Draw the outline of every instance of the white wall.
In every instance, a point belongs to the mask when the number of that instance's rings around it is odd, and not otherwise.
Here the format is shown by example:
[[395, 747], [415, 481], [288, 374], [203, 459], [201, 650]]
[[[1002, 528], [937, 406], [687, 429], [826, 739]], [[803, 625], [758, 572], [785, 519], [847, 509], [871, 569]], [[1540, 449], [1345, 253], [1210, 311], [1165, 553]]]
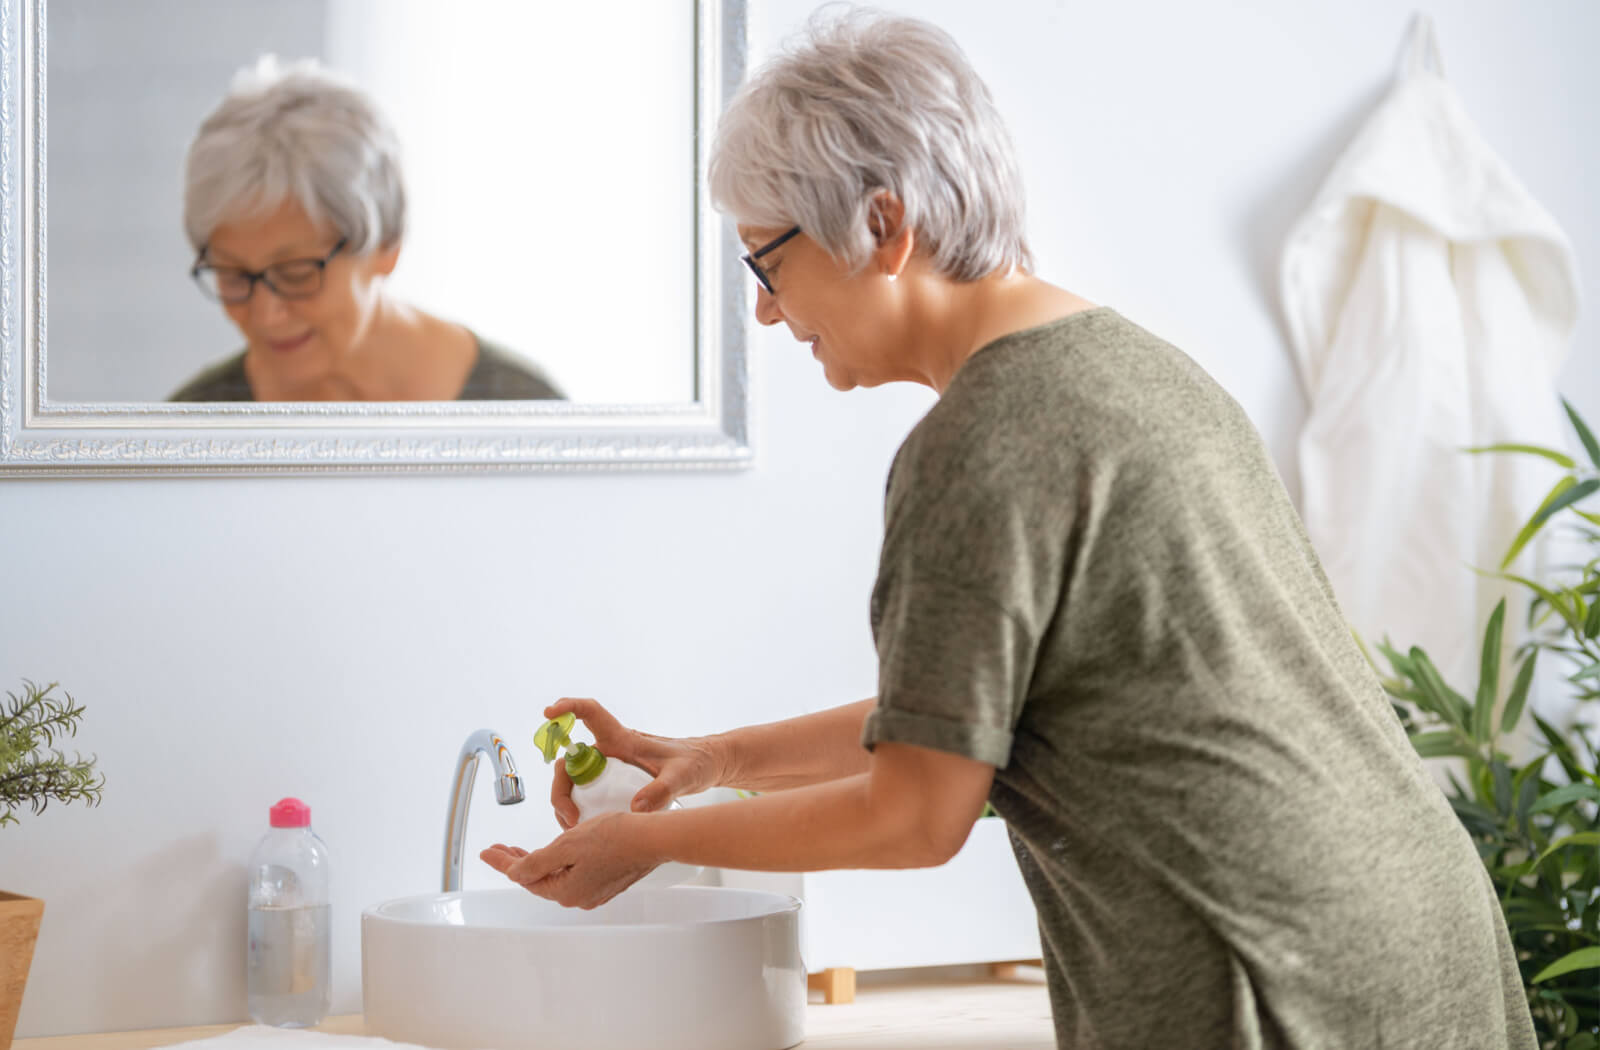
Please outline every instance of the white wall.
[[[0, 679], [60, 678], [89, 709], [79, 746], [98, 754], [109, 785], [100, 809], [54, 808], [0, 833], [0, 887], [44, 896], [48, 907], [18, 1034], [33, 1035], [237, 1019], [243, 1017], [243, 862], [278, 795], [301, 794], [335, 855], [335, 1010], [359, 1008], [358, 910], [366, 904], [435, 886], [450, 764], [463, 736], [483, 724], [509, 734], [537, 792], [543, 783], [527, 740], [544, 702], [562, 693], [598, 694], [639, 725], [676, 734], [785, 715], [871, 694], [874, 677], [865, 610], [879, 540], [881, 485], [892, 451], [932, 396], [917, 387], [835, 395], [804, 349], [777, 332], [755, 338], [759, 466], [741, 474], [0, 483], [0, 541], [9, 555], [0, 632]], [[1198, 7], [1173, 0], [1100, 4], [942, 1], [900, 6], [940, 21], [963, 41], [1011, 118], [1031, 189], [1033, 237], [1044, 273], [1171, 338], [1213, 371], [1250, 411], [1284, 466], [1304, 410], [1277, 323], [1274, 268], [1281, 237], [1387, 81], [1410, 11], [1382, 0]], [[1600, 9], [1586, 0], [1513, 6], [1458, 0], [1433, 6], [1447, 69], [1484, 132], [1571, 234], [1582, 262], [1600, 266], [1600, 157], [1592, 133], [1600, 75], [1590, 60]], [[541, 842], [555, 827], [539, 803], [498, 811], [479, 790], [472, 847], [495, 838]], [[1586, 315], [1563, 386], [1582, 409], [1600, 418], [1596, 320]], [[804, 0], [756, 0], [753, 48], [765, 53], [810, 10]], [[494, 882], [473, 868], [468, 887]]]

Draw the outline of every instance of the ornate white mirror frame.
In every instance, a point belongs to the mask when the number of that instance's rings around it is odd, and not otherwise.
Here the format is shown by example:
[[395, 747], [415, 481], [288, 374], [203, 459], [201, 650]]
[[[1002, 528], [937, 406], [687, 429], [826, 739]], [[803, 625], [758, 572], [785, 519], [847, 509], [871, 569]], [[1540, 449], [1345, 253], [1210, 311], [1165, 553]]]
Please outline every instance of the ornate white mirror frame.
[[694, 401], [663, 405], [506, 402], [156, 404], [55, 402], [45, 395], [48, 367], [45, 25], [47, 0], [0, 0], [0, 477], [74, 477], [415, 472], [478, 472], [575, 468], [735, 468], [751, 462], [746, 333], [747, 283], [732, 226], [710, 208], [704, 177], [715, 119], [744, 76], [746, 53], [745, 0], [698, 0], [684, 7], [694, 18], [695, 159], [693, 245], [685, 245], [685, 263], [694, 265]]

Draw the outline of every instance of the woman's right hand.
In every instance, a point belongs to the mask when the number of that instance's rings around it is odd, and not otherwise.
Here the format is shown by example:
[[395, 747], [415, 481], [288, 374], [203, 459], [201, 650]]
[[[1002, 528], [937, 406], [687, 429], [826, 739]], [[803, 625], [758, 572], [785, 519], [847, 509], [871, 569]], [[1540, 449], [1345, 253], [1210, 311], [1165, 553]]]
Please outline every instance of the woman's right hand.
[[[583, 722], [601, 754], [641, 768], [655, 778], [635, 795], [631, 807], [634, 812], [649, 812], [665, 808], [675, 797], [704, 791], [721, 783], [723, 762], [708, 738], [662, 738], [626, 728], [596, 700], [587, 698], [562, 698], [544, 710], [545, 717], [551, 719], [570, 712]], [[550, 801], [563, 830], [576, 826], [580, 815], [571, 798], [572, 784], [563, 762], [556, 762]]]

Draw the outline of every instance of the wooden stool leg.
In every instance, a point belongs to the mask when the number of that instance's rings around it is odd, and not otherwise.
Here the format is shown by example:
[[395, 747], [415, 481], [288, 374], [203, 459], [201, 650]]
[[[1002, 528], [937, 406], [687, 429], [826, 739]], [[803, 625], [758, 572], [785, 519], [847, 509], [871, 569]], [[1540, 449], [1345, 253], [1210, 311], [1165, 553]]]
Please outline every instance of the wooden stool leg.
[[1025, 960], [994, 962], [989, 964], [989, 972], [991, 977], [998, 979], [1008, 979], [1016, 977], [1020, 966], [1042, 967], [1042, 959], [1033, 960]]
[[836, 967], [808, 975], [808, 990], [822, 990], [825, 1004], [842, 1004], [854, 1002], [856, 985], [855, 969], [847, 967]]

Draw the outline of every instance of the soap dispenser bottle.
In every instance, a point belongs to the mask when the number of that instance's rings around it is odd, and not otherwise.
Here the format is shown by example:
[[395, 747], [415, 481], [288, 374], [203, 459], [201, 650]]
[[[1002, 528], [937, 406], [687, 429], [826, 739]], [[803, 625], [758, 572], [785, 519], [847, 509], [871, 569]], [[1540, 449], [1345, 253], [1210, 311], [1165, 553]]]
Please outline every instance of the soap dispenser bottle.
[[[560, 750], [565, 749], [565, 768], [573, 786], [571, 797], [579, 812], [579, 823], [599, 814], [615, 812], [631, 812], [631, 803], [636, 794], [654, 779], [649, 773], [623, 761], [607, 757], [591, 744], [571, 741], [570, 732], [575, 722], [575, 715], [567, 713], [545, 723], [535, 732], [534, 741], [547, 763], [553, 762]], [[669, 861], [660, 865], [635, 885], [674, 885], [695, 877], [702, 871], [700, 867]], [[673, 800], [668, 808], [682, 808], [678, 800]]]

